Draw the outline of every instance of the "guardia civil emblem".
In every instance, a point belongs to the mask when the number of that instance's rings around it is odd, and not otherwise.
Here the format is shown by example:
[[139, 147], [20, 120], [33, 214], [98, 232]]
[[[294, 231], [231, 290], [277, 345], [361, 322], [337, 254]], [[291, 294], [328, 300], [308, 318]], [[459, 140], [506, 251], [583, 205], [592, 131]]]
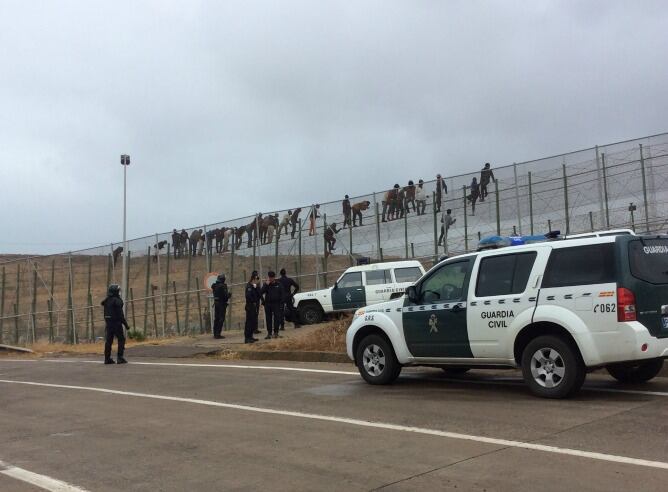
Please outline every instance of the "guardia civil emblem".
[[349, 302], [351, 302], [352, 298], [351, 294], [349, 291], [346, 295], [346, 300]]
[[429, 318], [428, 323], [430, 329], [430, 333], [436, 333], [438, 332], [437, 323], [438, 325], [438, 320], [435, 314], [431, 314]]

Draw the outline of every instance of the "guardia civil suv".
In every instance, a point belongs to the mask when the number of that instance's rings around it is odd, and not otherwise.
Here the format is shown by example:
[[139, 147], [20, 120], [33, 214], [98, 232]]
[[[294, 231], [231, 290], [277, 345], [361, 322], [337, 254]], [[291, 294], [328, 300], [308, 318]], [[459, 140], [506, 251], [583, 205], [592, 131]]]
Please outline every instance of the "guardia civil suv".
[[348, 268], [339, 278], [332, 287], [324, 289], [296, 294], [294, 298], [294, 305], [297, 309], [303, 323], [311, 324], [321, 322], [326, 314], [336, 312], [353, 311], [361, 307], [387, 301], [395, 297], [401, 297], [407, 287], [411, 285], [426, 272], [418, 260], [401, 261], [361, 265]]
[[578, 391], [588, 371], [603, 367], [615, 378], [623, 382], [644, 382], [656, 377], [668, 355], [668, 236], [639, 236], [623, 231], [619, 233], [598, 233], [531, 244], [506, 247], [453, 257], [437, 264], [398, 299], [358, 310], [347, 332], [347, 351], [358, 367], [363, 379], [372, 384], [388, 384], [397, 378], [403, 366], [414, 365], [439, 366], [449, 373], [462, 373], [472, 368], [520, 367], [527, 386], [538, 396], [562, 399]]

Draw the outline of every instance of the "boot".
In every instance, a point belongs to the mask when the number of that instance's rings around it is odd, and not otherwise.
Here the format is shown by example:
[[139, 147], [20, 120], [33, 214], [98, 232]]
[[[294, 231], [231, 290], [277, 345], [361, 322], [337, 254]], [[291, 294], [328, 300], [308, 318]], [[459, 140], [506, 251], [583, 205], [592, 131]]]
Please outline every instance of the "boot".
[[118, 357], [117, 359], [117, 363], [120, 364], [127, 364], [127, 360], [122, 357]]
[[105, 359], [104, 364], [113, 364], [117, 363], [112, 359], [110, 357], [109, 359]]

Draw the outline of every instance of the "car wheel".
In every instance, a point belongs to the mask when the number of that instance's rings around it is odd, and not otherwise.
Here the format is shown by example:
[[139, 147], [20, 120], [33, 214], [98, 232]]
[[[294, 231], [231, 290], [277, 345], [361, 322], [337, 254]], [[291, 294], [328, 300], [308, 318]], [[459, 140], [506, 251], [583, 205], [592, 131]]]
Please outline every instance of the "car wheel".
[[578, 353], [564, 340], [555, 336], [540, 336], [529, 342], [522, 354], [522, 370], [524, 379], [532, 392], [538, 396], [549, 398], [565, 398], [577, 392], [583, 384], [586, 374], [584, 365]]
[[612, 364], [606, 367], [610, 375], [622, 383], [644, 383], [656, 377], [663, 367], [664, 359], [653, 359], [634, 363]]
[[445, 374], [450, 375], [456, 375], [463, 374], [467, 372], [471, 369], [470, 367], [460, 366], [443, 366], [441, 368]]
[[358, 347], [356, 355], [356, 362], [361, 375], [369, 384], [391, 384], [399, 375], [402, 368], [397, 359], [390, 343], [385, 339], [378, 335], [369, 335], [362, 340]]
[[323, 319], [324, 313], [321, 307], [317, 304], [309, 303], [310, 304], [300, 305], [298, 309], [300, 317], [304, 325], [305, 324], [315, 324], [320, 323]]

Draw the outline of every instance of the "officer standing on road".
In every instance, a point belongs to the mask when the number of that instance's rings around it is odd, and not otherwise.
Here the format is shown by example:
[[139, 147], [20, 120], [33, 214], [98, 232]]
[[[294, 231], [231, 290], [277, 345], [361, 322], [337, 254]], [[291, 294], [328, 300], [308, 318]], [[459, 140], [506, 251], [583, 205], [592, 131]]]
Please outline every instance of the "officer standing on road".
[[223, 339], [222, 331], [226, 316], [226, 312], [231, 295], [226, 284], [226, 277], [224, 274], [220, 274], [212, 286], [212, 291], [214, 299], [214, 316], [213, 335], [215, 339]]
[[258, 320], [258, 313], [260, 298], [257, 287], [257, 277], [256, 272], [253, 272], [250, 279], [245, 288], [245, 310], [246, 316], [244, 332], [244, 343], [253, 343], [259, 340], [253, 337], [253, 334], [257, 332]]
[[269, 270], [268, 275], [268, 281], [263, 286], [261, 290], [265, 308], [267, 335], [264, 339], [271, 339], [273, 329], [273, 338], [280, 338], [279, 331], [282, 318], [282, 310], [287, 297], [281, 283], [276, 280], [275, 272]]
[[120, 297], [120, 286], [113, 284], [108, 287], [107, 297], [100, 303], [104, 308], [104, 315], [106, 327], [105, 337], [104, 364], [114, 364], [116, 363], [111, 357], [112, 346], [114, 337], [117, 337], [117, 360], [118, 364], [128, 363], [123, 357], [125, 345], [125, 336], [123, 332], [123, 325], [126, 329], [130, 329], [123, 313], [123, 302]]
[[280, 269], [280, 277], [278, 281], [282, 286], [284, 290], [285, 300], [283, 307], [283, 316], [280, 325], [280, 330], [284, 330], [286, 314], [289, 314], [289, 321], [293, 321], [295, 329], [300, 327], [298, 316], [294, 307], [294, 302], [293, 297], [299, 290], [299, 284], [293, 279], [287, 276], [285, 268]]

